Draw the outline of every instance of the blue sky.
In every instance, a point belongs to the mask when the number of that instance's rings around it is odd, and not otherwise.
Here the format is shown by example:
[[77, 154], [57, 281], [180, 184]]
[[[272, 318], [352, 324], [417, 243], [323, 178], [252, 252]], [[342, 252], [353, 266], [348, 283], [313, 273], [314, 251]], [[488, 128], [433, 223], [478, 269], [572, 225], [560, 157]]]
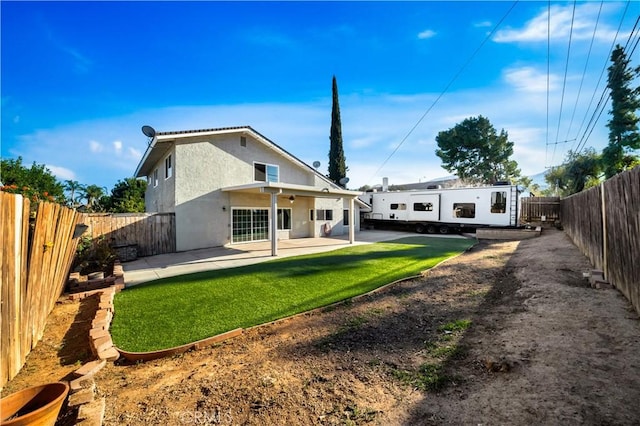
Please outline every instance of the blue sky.
[[[377, 184], [386, 176], [392, 184], [422, 181], [448, 175], [435, 153], [437, 132], [449, 129], [466, 118], [483, 114], [499, 130], [504, 128], [515, 145], [514, 157], [525, 175], [535, 174], [562, 162], [566, 151], [580, 144], [600, 150], [607, 144], [607, 107], [586, 140], [587, 125], [606, 84], [606, 71], [613, 42], [625, 44], [640, 12], [639, 2], [527, 2], [213, 2], [0, 2], [1, 25], [1, 156], [47, 165], [57, 177], [112, 188], [117, 181], [132, 176], [148, 142], [139, 129], [145, 124], [164, 131], [249, 125], [308, 164], [321, 161], [320, 171], [326, 172], [328, 163], [332, 75], [338, 79], [344, 146], [351, 188]], [[632, 65], [640, 65], [637, 50], [631, 58]]]

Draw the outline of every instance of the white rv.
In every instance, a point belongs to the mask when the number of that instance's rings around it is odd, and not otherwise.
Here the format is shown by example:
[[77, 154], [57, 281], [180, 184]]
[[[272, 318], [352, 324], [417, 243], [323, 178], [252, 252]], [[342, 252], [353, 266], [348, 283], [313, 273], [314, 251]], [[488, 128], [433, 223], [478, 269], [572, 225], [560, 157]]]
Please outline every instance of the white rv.
[[486, 187], [433, 189], [406, 191], [366, 192], [359, 198], [371, 206], [371, 212], [364, 213], [363, 220], [364, 225], [391, 224], [402, 224], [412, 226], [417, 232], [440, 233], [445, 234], [451, 231], [458, 231], [463, 228], [494, 227], [509, 227], [518, 225], [518, 190], [516, 185], [497, 185]]

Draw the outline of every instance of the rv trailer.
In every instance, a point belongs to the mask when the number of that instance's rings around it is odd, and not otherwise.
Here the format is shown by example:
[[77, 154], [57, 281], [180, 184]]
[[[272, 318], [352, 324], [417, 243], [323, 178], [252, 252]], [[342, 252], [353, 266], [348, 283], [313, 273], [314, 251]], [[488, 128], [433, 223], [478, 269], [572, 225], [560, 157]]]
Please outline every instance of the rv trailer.
[[498, 185], [482, 187], [415, 190], [405, 191], [367, 192], [358, 197], [371, 206], [371, 211], [363, 214], [363, 222], [365, 226], [387, 225], [392, 224], [411, 226], [419, 233], [425, 232], [446, 234], [451, 231], [460, 231], [465, 228], [494, 227], [514, 227], [518, 225], [519, 192], [516, 185]]

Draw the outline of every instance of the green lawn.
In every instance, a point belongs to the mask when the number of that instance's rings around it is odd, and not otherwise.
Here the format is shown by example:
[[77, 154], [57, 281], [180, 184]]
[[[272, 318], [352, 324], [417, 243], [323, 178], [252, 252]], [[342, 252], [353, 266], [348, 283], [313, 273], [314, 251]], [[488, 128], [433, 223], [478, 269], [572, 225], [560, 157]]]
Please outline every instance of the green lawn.
[[111, 330], [113, 340], [119, 348], [129, 351], [149, 351], [163, 349], [195, 341], [240, 327], [244, 328], [264, 323], [323, 306], [367, 292], [399, 279], [417, 274], [432, 267], [438, 263], [469, 248], [475, 242], [467, 239], [440, 238], [414, 236], [391, 241], [365, 245], [352, 246], [330, 252], [279, 259], [243, 267], [203, 272], [162, 279], [136, 286], [117, 294], [115, 300], [115, 316]]

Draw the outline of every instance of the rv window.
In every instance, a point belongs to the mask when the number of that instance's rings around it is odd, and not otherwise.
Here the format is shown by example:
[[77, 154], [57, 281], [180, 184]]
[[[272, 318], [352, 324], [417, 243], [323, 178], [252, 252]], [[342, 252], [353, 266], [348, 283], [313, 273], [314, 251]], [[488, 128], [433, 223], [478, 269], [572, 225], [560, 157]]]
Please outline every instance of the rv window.
[[402, 203], [393, 203], [391, 204], [390, 205], [390, 209], [393, 210], [406, 210], [406, 204]]
[[475, 218], [475, 203], [453, 203], [453, 216], [456, 218]]
[[426, 203], [414, 203], [413, 206], [413, 210], [416, 211], [433, 211], [433, 205], [432, 203], [428, 203], [424, 202]]
[[491, 213], [506, 213], [506, 191], [500, 191], [498, 192], [492, 192], [491, 197]]

